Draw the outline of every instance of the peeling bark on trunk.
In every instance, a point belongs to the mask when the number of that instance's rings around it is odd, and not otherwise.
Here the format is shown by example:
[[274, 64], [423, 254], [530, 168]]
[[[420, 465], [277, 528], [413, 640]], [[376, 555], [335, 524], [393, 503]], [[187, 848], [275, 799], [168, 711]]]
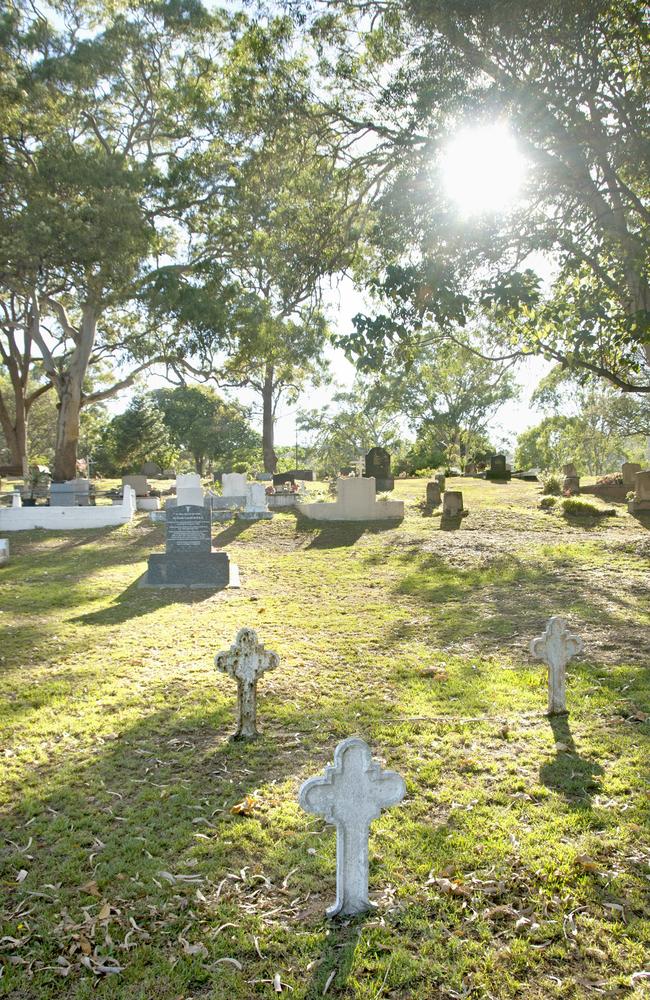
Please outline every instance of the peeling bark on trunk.
[[13, 358], [5, 361], [12, 385], [14, 400], [14, 416], [11, 415], [3, 398], [0, 395], [0, 423], [11, 457], [11, 464], [20, 465], [23, 470], [23, 474], [27, 474], [28, 461], [27, 450], [27, 429], [28, 407], [25, 397], [25, 386]]
[[274, 370], [273, 366], [267, 365], [265, 371], [265, 377], [262, 391], [263, 409], [262, 443], [264, 471], [272, 474], [276, 472], [277, 466], [277, 456], [274, 450], [274, 421], [273, 404]]

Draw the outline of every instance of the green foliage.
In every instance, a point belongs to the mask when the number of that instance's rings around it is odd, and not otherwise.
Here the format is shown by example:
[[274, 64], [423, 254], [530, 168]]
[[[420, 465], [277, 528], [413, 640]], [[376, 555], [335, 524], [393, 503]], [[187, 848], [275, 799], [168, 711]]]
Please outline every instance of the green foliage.
[[[334, 61], [338, 105], [353, 102], [360, 77], [365, 85], [363, 115], [342, 117], [350, 133], [373, 129], [375, 142], [360, 154], [370, 175], [374, 170], [384, 186], [381, 221], [374, 231], [383, 256], [372, 286], [378, 305], [372, 316], [359, 316], [343, 343], [365, 365], [380, 367], [394, 356], [417, 348], [426, 321], [455, 334], [467, 325], [477, 305], [493, 329], [485, 331], [485, 346], [499, 354], [534, 353], [558, 361], [577, 374], [594, 373], [623, 388], [646, 392], [650, 383], [650, 292], [647, 269], [650, 240], [647, 170], [647, 82], [650, 69], [649, 29], [642, 4], [627, 0], [615, 4], [578, 0], [559, 5], [507, 1], [498, 5], [412, 0], [405, 4], [342, 4], [367, 42], [367, 50], [348, 80]], [[529, 176], [521, 202], [509, 211], [464, 217], [447, 196], [442, 176], [445, 146], [458, 126], [498, 122], [506, 121], [529, 163]], [[529, 265], [532, 256], [554, 261], [553, 279], [549, 290]], [[377, 31], [391, 32], [390, 56], [372, 42]], [[368, 7], [376, 15], [368, 25]]]
[[171, 441], [177, 450], [191, 452], [197, 471], [203, 475], [205, 463], [221, 467], [223, 471], [236, 471], [233, 464], [241, 464], [245, 466], [259, 458], [261, 436], [250, 427], [248, 411], [243, 407], [223, 400], [213, 389], [202, 386], [186, 385], [177, 388], [156, 390], [152, 395], [153, 402], [159, 407]]
[[539, 505], [541, 509], [551, 509], [557, 504], [558, 500], [558, 496], [554, 495], [549, 495], [541, 497]]
[[602, 516], [607, 512], [592, 503], [575, 497], [570, 497], [563, 500], [561, 505], [565, 515], [577, 517], [598, 517]]
[[544, 493], [553, 496], [557, 496], [561, 495], [562, 489], [562, 483], [561, 479], [558, 475], [545, 473], [542, 478], [542, 489]]
[[174, 445], [171, 435], [164, 421], [162, 411], [155, 405], [151, 395], [136, 395], [124, 413], [113, 418], [106, 430], [101, 443], [96, 451], [95, 460], [97, 469], [104, 475], [114, 472], [121, 474], [137, 472], [145, 461], [153, 461], [163, 468], [170, 466], [178, 455], [178, 450]]

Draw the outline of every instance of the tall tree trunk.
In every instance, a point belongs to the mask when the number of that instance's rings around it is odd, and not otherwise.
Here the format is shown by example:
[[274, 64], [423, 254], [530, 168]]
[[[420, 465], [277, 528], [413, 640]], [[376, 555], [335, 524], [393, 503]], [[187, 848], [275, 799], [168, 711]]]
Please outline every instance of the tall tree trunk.
[[12, 359], [6, 359], [5, 364], [9, 372], [14, 398], [14, 414], [12, 418], [4, 399], [0, 393], [0, 423], [11, 457], [11, 464], [18, 465], [22, 468], [23, 474], [27, 475], [28, 467], [27, 444], [27, 427], [28, 405], [25, 398], [25, 387], [17, 366]]
[[264, 471], [268, 473], [275, 473], [277, 468], [277, 456], [274, 450], [274, 421], [273, 404], [274, 370], [273, 365], [267, 365], [265, 371], [265, 377], [262, 391], [263, 409], [262, 443]]
[[87, 303], [83, 305], [81, 325], [67, 371], [61, 374], [57, 384], [58, 408], [53, 476], [55, 483], [76, 478], [76, 467], [80, 425], [80, 414], [83, 398], [82, 387], [96, 335], [97, 317], [94, 307]]
[[204, 464], [205, 460], [203, 455], [194, 455], [195, 465], [195, 469], [197, 473], [202, 477], [204, 473]]

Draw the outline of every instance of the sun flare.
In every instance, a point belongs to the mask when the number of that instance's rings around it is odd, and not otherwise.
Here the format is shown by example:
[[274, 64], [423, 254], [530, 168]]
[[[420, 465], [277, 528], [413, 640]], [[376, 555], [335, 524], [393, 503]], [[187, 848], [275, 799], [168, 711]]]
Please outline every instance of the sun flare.
[[468, 127], [455, 134], [446, 147], [442, 156], [442, 177], [446, 193], [459, 207], [465, 215], [505, 211], [516, 201], [520, 193], [525, 173], [525, 160], [514, 138], [506, 126], [502, 124]]

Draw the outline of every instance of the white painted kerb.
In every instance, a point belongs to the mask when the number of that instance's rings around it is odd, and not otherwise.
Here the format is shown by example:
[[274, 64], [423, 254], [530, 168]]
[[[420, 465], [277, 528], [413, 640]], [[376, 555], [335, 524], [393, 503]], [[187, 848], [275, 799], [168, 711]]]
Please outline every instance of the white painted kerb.
[[19, 494], [14, 494], [12, 508], [0, 508], [0, 531], [19, 531], [40, 528], [51, 530], [69, 530], [108, 527], [128, 523], [132, 518], [136, 508], [136, 492], [129, 486], [125, 486], [123, 499], [121, 505], [47, 507], [49, 506], [22, 507]]

